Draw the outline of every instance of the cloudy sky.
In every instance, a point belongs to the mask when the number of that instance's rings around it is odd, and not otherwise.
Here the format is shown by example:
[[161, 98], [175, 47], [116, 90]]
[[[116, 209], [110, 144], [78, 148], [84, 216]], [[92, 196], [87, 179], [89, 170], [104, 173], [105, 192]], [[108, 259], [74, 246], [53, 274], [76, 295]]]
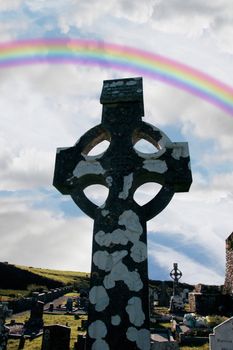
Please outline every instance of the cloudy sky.
[[[100, 122], [102, 108], [99, 102], [102, 80], [134, 76], [133, 74], [100, 67], [86, 67], [79, 64], [61, 65], [44, 64], [0, 69], [0, 227], [1, 241], [0, 260], [25, 265], [69, 270], [90, 271], [90, 265], [93, 222], [77, 208], [69, 196], [63, 196], [52, 186], [56, 148], [72, 146], [83, 133]], [[167, 280], [173, 263], [177, 262], [183, 273], [182, 282], [194, 283], [219, 284], [224, 283], [225, 265], [225, 239], [233, 230], [232, 214], [233, 210], [233, 117], [199, 98], [158, 81], [144, 77], [144, 91], [145, 120], [163, 130], [172, 141], [189, 141], [193, 179], [193, 183], [189, 193], [177, 193], [166, 209], [158, 216], [148, 222], [149, 273], [151, 278]], [[107, 0], [0, 0], [0, 42], [8, 42], [19, 39], [54, 38], [69, 38], [90, 39], [134, 47], [174, 59], [204, 72], [228, 84], [232, 85], [233, 51], [233, 0], [186, 0]], [[137, 191], [138, 202], [148, 200], [154, 190], [150, 185]], [[100, 189], [96, 187], [93, 200], [99, 203], [104, 200]]]

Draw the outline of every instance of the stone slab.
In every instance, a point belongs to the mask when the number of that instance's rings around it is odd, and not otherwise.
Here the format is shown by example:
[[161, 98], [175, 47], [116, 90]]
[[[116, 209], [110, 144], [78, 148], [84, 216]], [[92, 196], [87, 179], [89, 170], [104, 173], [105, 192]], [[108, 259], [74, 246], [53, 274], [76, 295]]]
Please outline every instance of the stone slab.
[[210, 350], [232, 350], [233, 348], [233, 317], [230, 318], [219, 325], [215, 327], [214, 326], [213, 334], [210, 334], [209, 337]]

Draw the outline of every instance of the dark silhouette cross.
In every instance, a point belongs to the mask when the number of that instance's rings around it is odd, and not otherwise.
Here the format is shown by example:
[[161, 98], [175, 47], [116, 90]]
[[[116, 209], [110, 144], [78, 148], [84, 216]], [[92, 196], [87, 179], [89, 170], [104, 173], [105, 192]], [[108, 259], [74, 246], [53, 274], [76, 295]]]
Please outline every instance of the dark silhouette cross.
[[[142, 121], [144, 113], [143, 101], [142, 78], [130, 78], [104, 81], [100, 102], [103, 104], [102, 123], [85, 133], [73, 147], [58, 149], [57, 153], [54, 180], [54, 186], [63, 194], [69, 194], [77, 205], [88, 215], [94, 219], [92, 262], [89, 299], [87, 349], [100, 350], [139, 349], [150, 350], [148, 278], [147, 247], [146, 222], [155, 216], [165, 208], [175, 192], [188, 191], [192, 181], [190, 167], [190, 161], [187, 143], [174, 143], [159, 129]], [[137, 188], [146, 182], [154, 182], [163, 185], [157, 195], [145, 205], [141, 206], [134, 201], [134, 194]], [[94, 184], [100, 184], [106, 186], [109, 190], [108, 196], [103, 206], [99, 207], [90, 201], [84, 194], [84, 188]], [[134, 146], [141, 138], [153, 144], [157, 151], [152, 154], [147, 154], [137, 151]], [[109, 146], [103, 154], [96, 156], [89, 156], [90, 151], [103, 140], [109, 140]]]
[[173, 269], [170, 273], [170, 276], [173, 280], [173, 296], [174, 296], [176, 292], [176, 288], [180, 278], [182, 277], [182, 273], [178, 268], [178, 263], [173, 263]]

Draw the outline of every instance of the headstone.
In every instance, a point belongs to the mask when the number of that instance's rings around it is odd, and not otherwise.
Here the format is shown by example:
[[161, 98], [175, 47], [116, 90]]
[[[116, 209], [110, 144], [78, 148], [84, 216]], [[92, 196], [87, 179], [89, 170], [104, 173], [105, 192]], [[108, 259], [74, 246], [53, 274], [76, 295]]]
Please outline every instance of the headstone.
[[173, 294], [170, 299], [170, 312], [175, 313], [183, 311], [184, 307], [184, 303], [182, 297], [183, 296], [178, 295], [178, 283], [181, 277], [182, 277], [182, 273], [178, 268], [178, 264], [176, 263], [173, 264], [173, 269], [170, 273], [170, 276], [173, 280]]
[[40, 301], [38, 301], [34, 303], [31, 309], [30, 317], [28, 321], [26, 323], [25, 321], [25, 326], [26, 330], [30, 332], [30, 331], [37, 332], [43, 327], [43, 313], [44, 303]]
[[169, 308], [171, 313], [179, 313], [183, 311], [184, 309], [184, 304], [182, 296], [178, 295], [173, 295], [175, 296], [171, 296], [170, 301], [170, 308]]
[[70, 350], [70, 335], [71, 331], [70, 327], [68, 327], [60, 325], [50, 325], [44, 327], [43, 334], [42, 345], [41, 350]]
[[72, 312], [73, 308], [73, 302], [72, 298], [68, 298], [66, 304], [66, 311], [68, 312]]
[[54, 304], [52, 303], [50, 303], [49, 308], [49, 312], [53, 312], [54, 308]]
[[[189, 153], [187, 143], [174, 143], [159, 129], [142, 121], [144, 113], [142, 82], [142, 78], [130, 78], [104, 81], [100, 102], [103, 104], [102, 123], [90, 130], [71, 148], [60, 148], [57, 152], [54, 180], [54, 185], [62, 194], [69, 194], [78, 206], [94, 220], [94, 229], [89, 301], [87, 345], [87, 349], [125, 349], [130, 350], [141, 349], [150, 350], [148, 272], [146, 222], [161, 212], [171, 200], [175, 192], [188, 191], [192, 181], [191, 177]], [[142, 206], [134, 201], [134, 194], [137, 188], [147, 182], [154, 182], [162, 185], [161, 190], [151, 201]], [[84, 194], [84, 188], [94, 184], [101, 184], [109, 188], [109, 194], [103, 206], [99, 207], [90, 201]], [[134, 146], [140, 139], [148, 140], [159, 150], [151, 155], [138, 152]], [[108, 148], [102, 155], [94, 156], [89, 156], [89, 152], [99, 143], [105, 140], [111, 142]]]
[[12, 312], [13, 311], [8, 309], [8, 304], [6, 303], [0, 303], [0, 350], [6, 350], [7, 348], [8, 334], [8, 330], [5, 326], [5, 322], [7, 317], [11, 316]]
[[233, 348], [233, 317], [231, 317], [231, 318], [222, 323], [214, 328], [213, 330], [213, 334], [210, 334], [209, 337], [210, 350], [232, 350]]

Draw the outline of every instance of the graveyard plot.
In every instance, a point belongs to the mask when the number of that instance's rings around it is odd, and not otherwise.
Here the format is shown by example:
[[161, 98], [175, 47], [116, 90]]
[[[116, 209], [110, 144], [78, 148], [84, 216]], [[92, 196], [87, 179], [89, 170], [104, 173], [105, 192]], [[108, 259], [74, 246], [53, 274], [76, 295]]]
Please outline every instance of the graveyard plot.
[[[53, 315], [43, 314], [44, 325], [52, 325], [57, 324], [67, 326], [71, 328], [70, 349], [74, 349], [74, 344], [77, 340], [78, 334], [83, 334], [83, 331], [77, 331], [79, 326], [81, 329], [82, 320], [86, 320], [86, 316], [81, 315], [79, 319], [76, 319], [74, 315]], [[24, 350], [41, 350], [42, 340], [42, 335], [32, 340], [26, 339]], [[10, 318], [13, 319], [18, 323], [23, 323], [27, 319], [29, 319], [30, 314], [29, 312], [25, 312], [18, 315], [14, 315]], [[7, 350], [18, 350], [19, 339], [9, 339], [8, 342]]]

